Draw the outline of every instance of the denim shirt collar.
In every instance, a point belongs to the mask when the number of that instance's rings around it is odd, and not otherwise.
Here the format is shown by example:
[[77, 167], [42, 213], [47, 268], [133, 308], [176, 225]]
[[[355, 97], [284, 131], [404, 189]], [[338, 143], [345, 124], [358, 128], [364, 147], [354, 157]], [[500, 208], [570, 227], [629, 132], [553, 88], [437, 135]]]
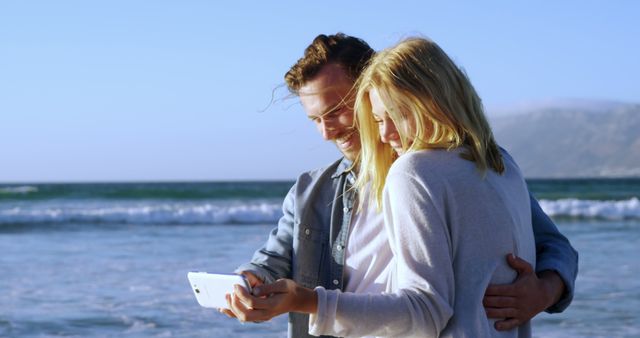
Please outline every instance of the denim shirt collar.
[[355, 176], [354, 172], [352, 168], [352, 161], [347, 159], [344, 156], [336, 168], [336, 169], [335, 173], [330, 177], [334, 179], [339, 177], [343, 175], [349, 175], [348, 178], [350, 181], [355, 180]]

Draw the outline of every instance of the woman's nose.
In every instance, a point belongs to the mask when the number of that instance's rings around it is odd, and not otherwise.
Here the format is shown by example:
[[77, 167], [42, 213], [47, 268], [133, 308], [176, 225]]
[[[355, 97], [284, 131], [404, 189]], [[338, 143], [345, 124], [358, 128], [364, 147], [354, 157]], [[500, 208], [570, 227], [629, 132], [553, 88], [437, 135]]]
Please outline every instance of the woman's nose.
[[381, 123], [380, 128], [380, 133], [381, 141], [384, 143], [389, 143], [390, 141], [394, 141], [398, 139], [399, 137], [397, 130], [395, 126], [392, 121], [386, 119]]

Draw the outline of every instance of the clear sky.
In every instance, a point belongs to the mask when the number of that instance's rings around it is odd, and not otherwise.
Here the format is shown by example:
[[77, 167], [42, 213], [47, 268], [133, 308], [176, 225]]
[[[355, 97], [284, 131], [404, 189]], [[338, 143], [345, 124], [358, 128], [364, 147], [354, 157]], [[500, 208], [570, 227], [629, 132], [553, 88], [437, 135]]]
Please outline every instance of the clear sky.
[[365, 39], [376, 49], [385, 48], [408, 36], [419, 34], [432, 38], [465, 69], [489, 109], [521, 102], [562, 98], [580, 98], [640, 103], [640, 46], [640, 1], [451, 1], [313, 1], [17, 1], [0, 1], [0, 182], [39, 182], [294, 179], [300, 172], [333, 162], [339, 155], [334, 146], [323, 141], [295, 99], [280, 100], [288, 94], [281, 88], [283, 75], [317, 34], [341, 31]]

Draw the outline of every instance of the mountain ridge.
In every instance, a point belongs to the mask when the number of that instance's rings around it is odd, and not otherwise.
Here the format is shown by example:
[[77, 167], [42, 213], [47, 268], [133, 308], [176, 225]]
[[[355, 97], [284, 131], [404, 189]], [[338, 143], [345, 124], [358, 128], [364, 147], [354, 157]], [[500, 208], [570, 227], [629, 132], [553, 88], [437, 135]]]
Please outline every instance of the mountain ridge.
[[582, 105], [533, 105], [526, 109], [521, 109], [505, 115], [489, 115], [494, 134], [499, 144], [510, 152], [527, 178], [569, 178], [640, 177], [640, 104], [630, 103], [617, 103], [606, 105], [594, 104], [586, 108]]

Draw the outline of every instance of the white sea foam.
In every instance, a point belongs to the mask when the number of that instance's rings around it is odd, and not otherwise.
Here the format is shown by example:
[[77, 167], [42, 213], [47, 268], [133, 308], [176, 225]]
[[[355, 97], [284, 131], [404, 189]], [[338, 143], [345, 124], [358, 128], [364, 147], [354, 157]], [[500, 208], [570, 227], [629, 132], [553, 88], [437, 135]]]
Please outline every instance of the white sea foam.
[[149, 202], [145, 203], [137, 202], [121, 203], [97, 202], [89, 202], [74, 203], [70, 201], [26, 203], [0, 207], [0, 224], [24, 223], [28, 224], [47, 223], [96, 223], [119, 224], [248, 224], [275, 223], [282, 215], [280, 203], [260, 202], [229, 203], [209, 202]]
[[625, 219], [640, 219], [640, 200], [636, 197], [627, 200], [613, 201], [582, 200], [576, 199], [544, 200], [539, 201], [542, 208], [549, 216], [556, 217], [589, 218], [618, 220]]
[[[280, 201], [239, 201], [235, 202], [205, 201], [176, 202], [138, 201], [134, 202], [76, 201], [59, 201], [27, 202], [0, 204], [0, 224], [39, 224], [43, 223], [64, 224], [69, 223], [134, 224], [275, 224], [282, 215]], [[551, 200], [540, 200], [541, 207], [549, 216], [557, 217], [585, 218], [619, 220], [628, 219], [640, 219], [640, 200], [635, 197], [627, 200], [615, 201], [604, 201], [569, 199]]]
[[38, 191], [38, 188], [33, 186], [16, 186], [14, 187], [0, 187], [0, 194], [25, 194]]

